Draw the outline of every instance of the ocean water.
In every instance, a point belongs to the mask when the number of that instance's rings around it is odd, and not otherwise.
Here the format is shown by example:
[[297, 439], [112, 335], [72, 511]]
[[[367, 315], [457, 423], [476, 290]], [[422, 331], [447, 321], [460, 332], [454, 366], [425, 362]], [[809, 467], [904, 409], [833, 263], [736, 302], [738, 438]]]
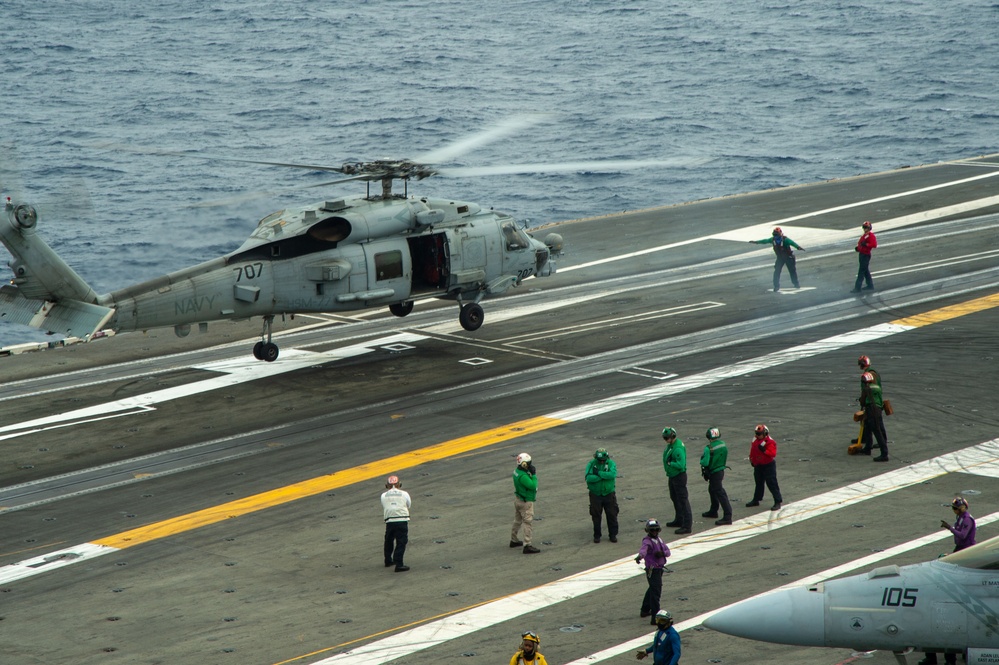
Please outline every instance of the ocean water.
[[[438, 177], [410, 184], [409, 192], [472, 201], [502, 209], [533, 225], [999, 152], [999, 60], [993, 54], [999, 28], [999, 2], [965, 0], [697, 0], [614, 2], [587, 0], [476, 2], [469, 0], [252, 0], [133, 2], [122, 0], [0, 0], [4, 26], [0, 56], [0, 191], [39, 208], [39, 232], [100, 293], [217, 256], [238, 246], [263, 215], [291, 204], [364, 193], [363, 182], [326, 189], [296, 189], [333, 178], [330, 173], [164, 155], [161, 151], [334, 166], [351, 159], [410, 158], [449, 144], [509, 116], [542, 112], [545, 121], [461, 156], [452, 164], [469, 166], [590, 160], [690, 158], [691, 165], [637, 170], [598, 170], [469, 178]], [[0, 324], [0, 346], [45, 337], [27, 328]], [[258, 197], [208, 208], [192, 205], [252, 194]], [[0, 248], [0, 279], [9, 278], [6, 252]]]

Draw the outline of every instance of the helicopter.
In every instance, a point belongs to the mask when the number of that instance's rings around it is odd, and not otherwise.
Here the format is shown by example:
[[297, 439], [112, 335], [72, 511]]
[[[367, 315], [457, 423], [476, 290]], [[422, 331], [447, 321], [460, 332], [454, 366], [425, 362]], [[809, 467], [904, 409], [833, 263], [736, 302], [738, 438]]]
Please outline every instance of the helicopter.
[[[551, 276], [564, 241], [554, 232], [541, 241], [524, 230], [512, 216], [469, 202], [408, 194], [408, 182], [440, 174], [459, 176], [645, 166], [665, 162], [591, 162], [444, 168], [434, 166], [536, 121], [531, 118], [515, 118], [415, 159], [357, 161], [331, 166], [249, 160], [162, 151], [149, 152], [212, 160], [216, 159], [339, 173], [347, 177], [307, 187], [332, 187], [356, 180], [368, 183], [364, 196], [324, 198], [320, 201], [279, 210], [262, 218], [242, 245], [223, 256], [99, 296], [37, 233], [39, 215], [33, 206], [6, 198], [6, 224], [0, 222], [0, 239], [14, 259], [8, 263], [15, 276], [0, 289], [0, 319], [90, 340], [102, 330], [121, 332], [172, 326], [179, 337], [187, 336], [195, 323], [203, 332], [210, 321], [263, 317], [261, 337], [253, 346], [253, 357], [272, 363], [280, 352], [271, 337], [274, 316], [349, 311], [382, 306], [399, 318], [410, 314], [417, 300], [436, 298], [457, 302], [459, 324], [467, 331], [476, 331], [484, 322], [483, 299], [505, 293], [528, 278]], [[403, 195], [392, 192], [395, 179], [406, 184]], [[381, 183], [381, 192], [371, 193], [371, 182]]]

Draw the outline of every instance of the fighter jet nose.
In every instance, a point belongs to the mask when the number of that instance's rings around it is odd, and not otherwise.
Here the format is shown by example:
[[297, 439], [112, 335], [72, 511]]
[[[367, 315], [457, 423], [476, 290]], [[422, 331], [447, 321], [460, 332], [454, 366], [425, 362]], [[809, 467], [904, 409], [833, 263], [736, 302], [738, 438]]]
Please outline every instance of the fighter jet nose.
[[806, 587], [778, 591], [746, 600], [721, 610], [702, 622], [705, 626], [722, 633], [745, 638], [775, 643], [804, 646], [823, 646], [825, 641], [824, 597], [822, 593], [811, 591]]

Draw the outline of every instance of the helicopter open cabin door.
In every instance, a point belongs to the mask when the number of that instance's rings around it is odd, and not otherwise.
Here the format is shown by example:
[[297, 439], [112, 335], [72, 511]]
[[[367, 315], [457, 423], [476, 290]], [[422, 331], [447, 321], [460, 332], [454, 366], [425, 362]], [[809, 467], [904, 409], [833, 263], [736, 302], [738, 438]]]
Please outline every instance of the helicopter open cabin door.
[[450, 273], [450, 261], [449, 246], [446, 233], [442, 232], [437, 232], [407, 237], [412, 263], [412, 273], [411, 294], [430, 294], [445, 291]]

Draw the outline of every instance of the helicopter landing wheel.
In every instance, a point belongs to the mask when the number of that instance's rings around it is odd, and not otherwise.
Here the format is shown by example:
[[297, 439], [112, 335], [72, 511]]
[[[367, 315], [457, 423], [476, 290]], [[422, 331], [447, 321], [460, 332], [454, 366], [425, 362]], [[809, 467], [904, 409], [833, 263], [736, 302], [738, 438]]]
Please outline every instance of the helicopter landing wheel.
[[484, 313], [482, 307], [477, 303], [468, 303], [461, 306], [459, 317], [459, 321], [462, 327], [468, 331], [475, 331], [481, 326], [484, 320]]
[[414, 301], [406, 301], [401, 303], [396, 303], [389, 306], [390, 312], [398, 317], [404, 317], [410, 313], [414, 307]]
[[279, 353], [279, 349], [277, 345], [270, 342], [262, 343], [260, 359], [261, 359], [267, 362], [274, 362], [278, 357]]
[[253, 354], [256, 359], [268, 362], [272, 362], [276, 360], [279, 354], [279, 350], [277, 345], [271, 342], [273, 315], [266, 315], [263, 320], [263, 329], [261, 335], [262, 339], [253, 345]]

